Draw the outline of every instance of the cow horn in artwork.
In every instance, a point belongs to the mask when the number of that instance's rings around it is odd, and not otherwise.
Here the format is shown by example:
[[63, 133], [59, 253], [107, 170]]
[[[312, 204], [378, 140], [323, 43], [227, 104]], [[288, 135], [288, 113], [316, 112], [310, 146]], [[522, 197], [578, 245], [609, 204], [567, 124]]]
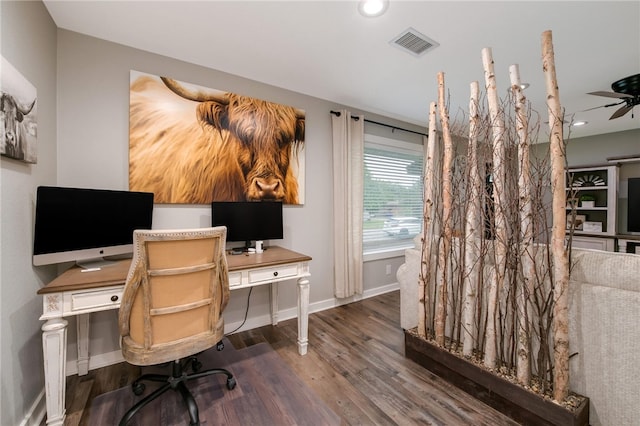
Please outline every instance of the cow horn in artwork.
[[17, 102], [16, 101], [16, 106], [18, 110], [19, 111], [24, 115], [28, 115], [32, 110], [36, 102], [37, 98], [35, 98], [31, 103], [30, 105], [24, 105]]
[[167, 77], [160, 77], [164, 84], [172, 91], [178, 95], [186, 99], [198, 102], [202, 102], [213, 101], [224, 105], [228, 105], [229, 101], [227, 94], [223, 93], [214, 93], [197, 90], [188, 89], [175, 80]]
[[37, 98], [36, 98], [28, 105], [22, 104], [12, 96], [8, 93], [2, 92], [1, 100], [0, 105], [0, 111], [7, 113], [7, 107], [5, 107], [5, 103], [13, 104], [16, 108], [23, 116], [29, 114], [33, 108], [36, 102]]

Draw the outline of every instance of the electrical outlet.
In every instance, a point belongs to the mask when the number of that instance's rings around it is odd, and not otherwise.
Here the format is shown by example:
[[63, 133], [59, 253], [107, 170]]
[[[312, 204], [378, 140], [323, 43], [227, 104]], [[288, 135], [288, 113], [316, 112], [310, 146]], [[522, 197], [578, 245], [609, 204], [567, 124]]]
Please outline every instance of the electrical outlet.
[[386, 266], [386, 274], [389, 275], [391, 274], [391, 266], [392, 265], [388, 264]]

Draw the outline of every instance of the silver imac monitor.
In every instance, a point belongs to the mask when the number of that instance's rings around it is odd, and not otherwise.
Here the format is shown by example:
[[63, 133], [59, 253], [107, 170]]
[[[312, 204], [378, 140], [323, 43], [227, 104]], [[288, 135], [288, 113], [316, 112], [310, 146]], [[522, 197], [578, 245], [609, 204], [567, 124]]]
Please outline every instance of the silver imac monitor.
[[138, 229], [151, 229], [153, 209], [153, 193], [110, 190], [41, 186], [37, 188], [33, 253], [33, 265], [43, 265], [70, 262], [89, 267], [103, 266], [104, 257], [129, 254], [133, 252], [133, 230]]

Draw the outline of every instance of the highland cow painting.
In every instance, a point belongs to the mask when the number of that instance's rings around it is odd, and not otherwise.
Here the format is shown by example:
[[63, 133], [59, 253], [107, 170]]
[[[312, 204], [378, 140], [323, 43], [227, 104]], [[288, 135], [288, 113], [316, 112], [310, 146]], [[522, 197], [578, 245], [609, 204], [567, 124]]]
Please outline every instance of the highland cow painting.
[[28, 163], [37, 163], [37, 89], [15, 68], [3, 57], [1, 57], [0, 88], [0, 155]]
[[216, 201], [250, 201], [277, 200], [289, 204], [304, 204], [304, 154], [305, 112], [296, 108], [178, 81], [131, 70], [130, 92], [129, 190], [153, 192], [157, 203], [206, 204]]

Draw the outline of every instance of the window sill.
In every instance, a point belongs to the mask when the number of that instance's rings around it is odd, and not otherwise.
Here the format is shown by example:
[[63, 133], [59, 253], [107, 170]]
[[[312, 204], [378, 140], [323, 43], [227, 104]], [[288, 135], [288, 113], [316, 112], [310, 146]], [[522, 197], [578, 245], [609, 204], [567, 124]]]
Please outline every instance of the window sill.
[[395, 247], [386, 249], [373, 250], [363, 253], [363, 261], [365, 262], [374, 261], [378, 260], [405, 256], [405, 249], [415, 248], [414, 244], [411, 243], [404, 246]]

